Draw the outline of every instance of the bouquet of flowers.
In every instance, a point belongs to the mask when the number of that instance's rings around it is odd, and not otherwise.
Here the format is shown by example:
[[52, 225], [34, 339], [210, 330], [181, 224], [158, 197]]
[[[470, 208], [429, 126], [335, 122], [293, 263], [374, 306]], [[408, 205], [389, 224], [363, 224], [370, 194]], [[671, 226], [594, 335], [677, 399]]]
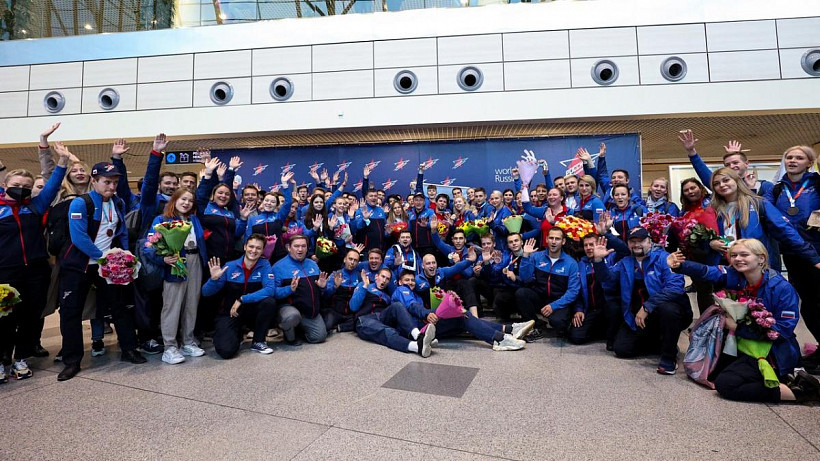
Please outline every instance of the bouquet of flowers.
[[398, 238], [402, 231], [403, 231], [408, 228], [408, 224], [403, 221], [399, 221], [395, 223], [390, 225], [389, 224], [390, 231], [392, 235], [396, 238]]
[[680, 217], [674, 220], [673, 227], [676, 229], [681, 248], [685, 252], [690, 256], [694, 256], [695, 252], [700, 251], [703, 242], [707, 243], [712, 240], [718, 238], [717, 233], [712, 229], [705, 226], [704, 224], [698, 223], [697, 219], [689, 217], [689, 218]]
[[288, 227], [286, 231], [282, 234], [282, 238], [284, 243], [288, 243], [293, 236], [298, 235], [304, 235], [304, 228], [299, 225], [295, 225], [297, 226]]
[[[465, 312], [460, 298], [452, 291], [445, 291], [438, 287], [431, 287], [430, 291], [431, 305], [431, 311], [440, 319], [444, 319], [455, 318], [463, 316]], [[421, 334], [425, 332], [427, 325], [420, 329]]]
[[192, 226], [191, 222], [179, 220], [175, 220], [156, 224], [153, 228], [155, 233], [149, 235], [146, 243], [146, 247], [153, 247], [157, 255], [162, 257], [171, 256], [175, 256], [179, 259], [171, 266], [171, 274], [178, 277], [187, 277], [187, 268], [185, 264], [185, 258], [180, 257], [180, 253], [189, 234]]
[[323, 237], [316, 238], [315, 251], [318, 258], [322, 259], [330, 256], [337, 253], [338, 249], [334, 241]]
[[14, 306], [21, 302], [20, 293], [13, 287], [7, 284], [0, 284], [0, 318], [1, 318], [10, 314]]
[[265, 237], [266, 241], [265, 240], [265, 245], [263, 249], [263, 254], [265, 259], [269, 259], [272, 255], [275, 248], [276, 243], [278, 239], [276, 235], [270, 235]]
[[350, 227], [347, 223], [340, 222], [334, 230], [334, 236], [336, 239], [340, 239], [348, 243], [352, 238]]
[[108, 284], [122, 285], [126, 285], [132, 282], [137, 278], [140, 267], [140, 263], [135, 255], [126, 250], [115, 248], [111, 248], [103, 253], [102, 257], [96, 261], [99, 265], [98, 274], [107, 281]]
[[450, 224], [445, 221], [441, 220], [439, 220], [437, 226], [437, 232], [439, 236], [443, 239], [446, 237], [449, 231], [450, 226], [448, 225]]
[[555, 220], [554, 226], [563, 230], [567, 236], [576, 241], [580, 241], [585, 236], [595, 232], [593, 224], [589, 221], [579, 217], [570, 215], [565, 215]]
[[510, 233], [519, 233], [521, 229], [523, 221], [523, 217], [519, 215], [512, 215], [503, 219], [502, 222], [509, 232]]
[[779, 381], [775, 372], [771, 365], [766, 359], [770, 352], [773, 342], [780, 337], [779, 333], [771, 328], [777, 323], [771, 312], [767, 310], [759, 299], [746, 297], [742, 293], [738, 295], [737, 302], [746, 304], [747, 312], [737, 322], [739, 327], [744, 326], [757, 334], [759, 340], [743, 338], [737, 338], [737, 350], [749, 356], [757, 359], [759, 369], [764, 378], [765, 387], [772, 388], [779, 386]]
[[459, 228], [463, 230], [468, 237], [473, 233], [480, 237], [486, 235], [490, 232], [490, 228], [488, 224], [486, 219], [483, 218], [470, 221], [465, 221]]
[[640, 226], [644, 228], [648, 231], [652, 242], [664, 248], [667, 246], [667, 233], [674, 220], [672, 216], [668, 214], [656, 212], [651, 212], [640, 218]]

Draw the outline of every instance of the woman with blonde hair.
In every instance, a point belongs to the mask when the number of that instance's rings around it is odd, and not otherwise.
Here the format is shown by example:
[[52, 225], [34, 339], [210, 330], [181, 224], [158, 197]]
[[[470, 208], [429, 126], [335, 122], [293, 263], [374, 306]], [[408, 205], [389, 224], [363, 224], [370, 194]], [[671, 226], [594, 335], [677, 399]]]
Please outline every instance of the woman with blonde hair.
[[[817, 153], [809, 146], [792, 146], [783, 153], [781, 167], [782, 174], [777, 183], [764, 197], [783, 213], [790, 223], [815, 250], [820, 254], [820, 232], [817, 228], [820, 221], [820, 175], [816, 171]], [[807, 327], [816, 340], [820, 339], [820, 271], [798, 253], [783, 250], [783, 259], [789, 273], [789, 280], [798, 292], [802, 302], [801, 314]], [[815, 374], [820, 373], [820, 353], [815, 353], [804, 358], [803, 366]]]
[[656, 212], [664, 214], [668, 214], [676, 217], [680, 215], [680, 211], [677, 205], [669, 200], [669, 180], [664, 177], [660, 177], [654, 179], [650, 185], [646, 202], [646, 207], [649, 212]]
[[[738, 356], [723, 354], [710, 378], [721, 396], [730, 400], [760, 402], [796, 401], [800, 403], [820, 401], [820, 381], [801, 370], [794, 379], [789, 376], [798, 365], [800, 352], [794, 330], [799, 320], [798, 307], [799, 299], [795, 290], [779, 273], [769, 268], [769, 255], [763, 242], [755, 239], [742, 238], [736, 241], [728, 251], [731, 267], [709, 266], [689, 261], [679, 252], [667, 256], [667, 263], [672, 270], [688, 275], [694, 279], [714, 283], [716, 289], [725, 288], [760, 302], [771, 315], [773, 322], [766, 328], [753, 327], [724, 313], [726, 329], [738, 338]], [[745, 352], [752, 352], [742, 343], [747, 340], [759, 343], [771, 342], [770, 350], [765, 357], [752, 356]], [[768, 380], [763, 370], [767, 369], [774, 374]]]
[[[714, 194], [711, 205], [716, 210], [719, 233], [722, 237], [711, 241], [709, 246], [715, 251], [724, 254], [728, 251], [730, 242], [744, 238], [754, 238], [766, 245], [768, 253], [771, 254], [772, 239], [776, 240], [787, 253], [799, 255], [813, 266], [820, 267], [820, 258], [814, 248], [805, 241], [785, 218], [781, 211], [770, 202], [755, 195], [731, 168], [723, 167], [713, 173], [711, 183]], [[780, 259], [770, 261], [771, 267], [777, 271], [781, 269]]]
[[594, 178], [590, 175], [585, 174], [579, 178], [578, 187], [579, 200], [578, 201], [578, 210], [573, 213], [593, 222], [597, 222], [601, 214], [605, 212], [606, 208], [603, 201], [595, 194], [597, 184]]

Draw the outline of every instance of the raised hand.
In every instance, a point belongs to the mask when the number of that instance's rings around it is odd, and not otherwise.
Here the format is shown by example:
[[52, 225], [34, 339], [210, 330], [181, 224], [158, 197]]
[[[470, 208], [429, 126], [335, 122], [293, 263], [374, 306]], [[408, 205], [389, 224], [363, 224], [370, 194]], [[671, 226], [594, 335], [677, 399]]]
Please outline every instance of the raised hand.
[[372, 171], [373, 167], [369, 164], [368, 164], [364, 166], [363, 171], [363, 176], [366, 180], [367, 179]]
[[544, 219], [546, 219], [549, 223], [553, 224], [555, 220], [555, 216], [550, 207], [546, 209]]
[[291, 282], [290, 286], [292, 291], [296, 291], [297, 290], [300, 279], [300, 277], [298, 276], [291, 278]]
[[359, 243], [352, 246], [354, 247], [351, 247], [361, 254], [364, 250], [366, 245]]
[[211, 158], [207, 160], [206, 160], [204, 164], [205, 168], [205, 173], [209, 176], [213, 174], [213, 173], [221, 164], [220, 160], [217, 158]]
[[308, 173], [309, 175], [314, 181], [318, 186], [320, 179], [316, 168], [311, 168]]
[[728, 146], [724, 146], [724, 149], [727, 154], [734, 154], [742, 152], [742, 147], [741, 143], [735, 140], [731, 140], [730, 142], [729, 140]]
[[499, 250], [494, 250], [493, 253], [492, 259], [495, 264], [499, 264], [502, 260], [503, 256], [502, 252]]
[[607, 241], [605, 237], [599, 237], [596, 242], [593, 251], [593, 256], [594, 262], [600, 262], [615, 250], [612, 249], [607, 249]]
[[227, 171], [228, 167], [229, 166], [225, 164], [221, 162], [217, 168], [217, 174], [220, 181], [222, 181]]
[[475, 247], [471, 246], [468, 250], [467, 255], [467, 260], [471, 262], [472, 263], [476, 262], [477, 258], [477, 255]]
[[197, 153], [197, 157], [200, 159], [200, 163], [204, 163], [211, 159], [211, 152], [209, 149], [205, 148], [198, 148], [196, 152]]
[[330, 217], [329, 222], [329, 226], [331, 229], [335, 229], [339, 223], [337, 215], [334, 214], [334, 215]]
[[227, 266], [221, 268], [221, 263], [219, 257], [213, 257], [208, 261], [210, 276], [211, 280], [218, 280], [224, 273], [227, 269]]
[[40, 146], [44, 147], [48, 147], [48, 137], [56, 131], [60, 126], [62, 122], [57, 122], [49, 128], [42, 132], [40, 136]]
[[614, 222], [612, 218], [610, 213], [608, 211], [601, 214], [597, 222], [595, 224], [597, 234], [603, 235], [609, 232]]
[[368, 208], [364, 202], [363, 202], [361, 206], [361, 210], [362, 218], [366, 220], [369, 220], [372, 214], [372, 213]]
[[341, 173], [340, 171], [336, 171], [333, 175], [332, 180], [332, 182], [334, 185], [339, 183], [339, 181]]
[[511, 167], [511, 173], [513, 177], [513, 179], [518, 179], [519, 177], [519, 171], [517, 167], [513, 167], [512, 169]]
[[536, 239], [532, 238], [529, 238], [525, 243], [523, 247], [523, 253], [525, 257], [530, 255], [536, 251], [537, 251], [537, 244]]
[[401, 266], [404, 262], [404, 258], [402, 253], [400, 252], [399, 252], [395, 255], [394, 262], [394, 266], [399, 267], [397, 266]]
[[599, 157], [605, 157], [606, 155], [606, 144], [602, 142], [599, 147], [599, 151], [598, 153]]
[[477, 264], [473, 266], [473, 273], [477, 276], [479, 276], [483, 267], [483, 265], [481, 264]]
[[537, 163], [542, 169], [542, 173], [545, 174], [549, 171], [549, 169], [548, 162], [544, 159], [539, 159]]
[[361, 272], [361, 280], [364, 287], [366, 287], [370, 284], [370, 280], [368, 275], [366, 271], [363, 269]]
[[329, 176], [327, 170], [328, 169], [323, 169], [320, 175], [320, 178], [323, 183], [328, 183]]
[[163, 133], [159, 133], [155, 138], [153, 142], [152, 150], [156, 152], [162, 152], [167, 146], [168, 141], [166, 135]]
[[54, 145], [54, 151], [58, 154], [59, 158], [57, 163], [61, 166], [66, 167], [70, 161], [79, 161], [68, 149], [64, 144], [60, 142], [56, 142]]
[[591, 164], [592, 162], [591, 154], [584, 148], [580, 146], [576, 152], [576, 156], [582, 160], [583, 162], [587, 164]]
[[522, 185], [529, 185], [537, 170], [537, 160], [534, 153], [530, 150], [525, 149], [521, 159], [516, 162], [521, 177]]
[[341, 287], [341, 286], [343, 282], [343, 276], [341, 271], [339, 270], [340, 271], [336, 271], [333, 277], [334, 285], [336, 288]]
[[318, 230], [321, 228], [322, 224], [322, 215], [318, 214], [316, 215], [315, 215], [312, 222], [313, 228], [314, 230]]
[[127, 144], [125, 139], [119, 139], [115, 141], [112, 147], [112, 156], [115, 158], [121, 158], [123, 154], [127, 153], [130, 148]]
[[[341, 184], [341, 187], [345, 187], [347, 185], [348, 181], [348, 174], [346, 170], [344, 173], [343, 180]], [[334, 180], [335, 181], [336, 181], [335, 177]]]
[[421, 227], [428, 227], [430, 220], [428, 217], [420, 217], [422, 218], [418, 218], [418, 222]]
[[256, 203], [254, 202], [252, 203], [247, 203], [243, 205], [243, 206], [240, 210], [240, 216], [242, 220], [247, 220], [248, 218], [251, 214], [256, 208]]
[[355, 217], [355, 212], [358, 208], [358, 204], [354, 199], [348, 207], [347, 211], [348, 215], [351, 219]]
[[679, 268], [686, 259], [682, 252], [679, 250], [673, 253], [672, 253], [667, 256], [667, 264], [671, 269], [675, 269]]
[[239, 156], [235, 156], [231, 158], [229, 162], [229, 168], [230, 168], [235, 171], [239, 169], [243, 164]]
[[320, 272], [320, 274], [316, 282], [316, 285], [320, 288], [324, 289], [326, 287], [328, 280], [328, 274], [325, 272]]
[[678, 139], [682, 144], [684, 148], [690, 155], [694, 155], [696, 152], [695, 146], [698, 141], [695, 137], [692, 131], [687, 129], [679, 132]]

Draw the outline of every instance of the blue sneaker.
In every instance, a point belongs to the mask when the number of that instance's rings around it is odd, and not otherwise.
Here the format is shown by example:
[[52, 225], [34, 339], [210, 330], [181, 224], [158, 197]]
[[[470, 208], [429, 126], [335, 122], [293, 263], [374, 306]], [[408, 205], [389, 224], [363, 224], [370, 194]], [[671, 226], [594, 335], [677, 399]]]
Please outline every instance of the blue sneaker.
[[264, 355], [270, 354], [273, 353], [273, 349], [268, 346], [265, 342], [254, 342], [251, 347], [251, 351], [260, 353]]
[[657, 373], [667, 375], [672, 375], [676, 374], [676, 372], [678, 365], [676, 361], [670, 361], [660, 360], [657, 370]]

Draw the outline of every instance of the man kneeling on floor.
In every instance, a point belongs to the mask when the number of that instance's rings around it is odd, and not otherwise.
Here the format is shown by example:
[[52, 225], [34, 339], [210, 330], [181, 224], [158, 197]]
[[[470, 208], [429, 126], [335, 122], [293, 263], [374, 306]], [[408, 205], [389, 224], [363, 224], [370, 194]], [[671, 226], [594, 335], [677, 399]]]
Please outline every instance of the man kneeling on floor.
[[[465, 310], [462, 316], [451, 318], [439, 318], [434, 310], [428, 309], [422, 299], [416, 292], [417, 283], [415, 274], [410, 271], [405, 271], [400, 275], [399, 286], [393, 294], [392, 300], [402, 304], [414, 319], [417, 327], [422, 328], [426, 325], [428, 331], [431, 327], [435, 327], [439, 338], [456, 336], [467, 332], [490, 344], [495, 351], [505, 351], [524, 349], [525, 343], [522, 338], [533, 329], [534, 321], [504, 325], [477, 318], [469, 310]], [[429, 272], [435, 272], [435, 258], [431, 255], [426, 255], [424, 259], [425, 269]], [[452, 291], [448, 294], [460, 303], [458, 295]]]
[[[268, 259], [261, 258], [266, 240], [262, 234], [252, 234], [244, 245], [245, 254], [242, 258], [230, 262], [224, 267], [220, 267], [219, 258], [212, 258], [209, 262], [210, 278], [202, 288], [202, 295], [211, 296], [221, 293], [222, 297], [215, 322], [215, 330], [213, 342], [216, 351], [223, 359], [230, 359], [238, 353], [240, 347], [243, 325], [253, 329], [253, 342], [250, 350], [268, 355], [274, 351], [266, 344], [266, 335], [278, 313], [278, 306], [273, 296], [274, 290], [274, 278]], [[163, 361], [170, 363], [179, 363], [185, 359], [181, 355], [175, 358], [163, 356]]]
[[[350, 302], [350, 309], [357, 314], [356, 331], [361, 339], [377, 343], [401, 352], [412, 352], [417, 353], [426, 358], [431, 355], [432, 343], [435, 337], [436, 329], [434, 325], [426, 329], [425, 333], [421, 334], [414, 321], [406, 309], [399, 303], [390, 303], [390, 296], [386, 291], [392, 276], [391, 271], [387, 268], [381, 268], [375, 276], [375, 282], [371, 283], [367, 274], [362, 273], [362, 280], [355, 290]], [[410, 276], [415, 277], [414, 271], [407, 271]]]

